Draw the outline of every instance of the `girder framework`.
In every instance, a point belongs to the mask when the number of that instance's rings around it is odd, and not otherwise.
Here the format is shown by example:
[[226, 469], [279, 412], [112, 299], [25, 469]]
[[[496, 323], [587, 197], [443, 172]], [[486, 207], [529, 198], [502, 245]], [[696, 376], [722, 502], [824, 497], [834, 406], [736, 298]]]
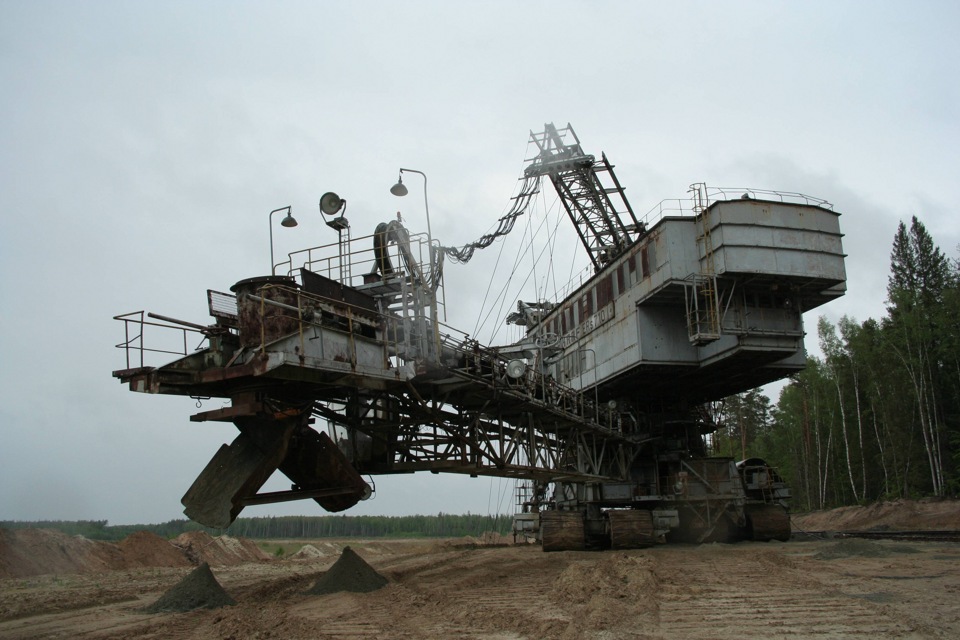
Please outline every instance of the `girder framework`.
[[[548, 175], [596, 270], [619, 255], [645, 230], [637, 219], [613, 170], [613, 166], [603, 153], [599, 162], [593, 155], [585, 154], [571, 125], [559, 130], [552, 124], [547, 124], [543, 133], [531, 134], [531, 140], [540, 151], [525, 171], [525, 176]], [[607, 176], [610, 184], [605, 184], [600, 176]], [[627, 219], [626, 225], [621, 215]]]
[[446, 396], [444, 401], [423, 399], [424, 387], [411, 384], [406, 393], [386, 391], [358, 396], [344, 403], [316, 403], [314, 412], [337, 427], [343, 427], [344, 437], [354, 439], [349, 448], [355, 452], [354, 463], [361, 472], [374, 474], [411, 472], [424, 470], [510, 477], [543, 481], [594, 481], [624, 479], [639, 445], [633, 439], [557, 411], [546, 410], [536, 399], [518, 397], [516, 390], [501, 390], [502, 403], [488, 399], [477, 408], [468, 408], [475, 403], [465, 389], [476, 393], [476, 386], [462, 387], [456, 398]]

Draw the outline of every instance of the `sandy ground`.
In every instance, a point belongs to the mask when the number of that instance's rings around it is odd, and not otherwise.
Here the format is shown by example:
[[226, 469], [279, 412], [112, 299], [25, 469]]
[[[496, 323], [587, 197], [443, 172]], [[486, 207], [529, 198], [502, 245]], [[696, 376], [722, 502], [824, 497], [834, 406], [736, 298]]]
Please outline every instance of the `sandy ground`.
[[924, 499], [922, 500], [900, 500], [876, 503], [865, 506], [853, 506], [802, 514], [794, 514], [791, 519], [794, 532], [801, 531], [840, 531], [863, 530], [889, 531], [926, 530], [960, 530], [960, 501], [941, 499]]
[[[660, 546], [630, 551], [543, 553], [538, 546], [502, 544], [496, 533], [477, 540], [333, 540], [260, 542], [194, 532], [169, 541], [143, 531], [113, 545], [43, 530], [0, 530], [0, 639], [63, 638], [114, 639], [191, 638], [200, 640], [370, 638], [469, 638], [489, 640], [556, 638], [711, 638], [955, 638], [960, 637], [960, 543], [821, 539], [787, 542]], [[960, 501], [900, 501], [793, 516], [795, 530], [811, 531], [936, 529], [960, 531]], [[177, 585], [202, 562], [211, 565], [216, 589], [224, 589], [237, 605], [178, 613], [145, 613], [144, 609], [176, 591]], [[328, 572], [347, 545], [387, 581], [386, 587], [367, 593], [309, 594], [320, 578], [327, 584], [338, 571]]]
[[[947, 543], [908, 543], [827, 540], [802, 542], [664, 546], [625, 552], [543, 552], [532, 546], [466, 546], [455, 542], [406, 541], [370, 542], [352, 540], [313, 542], [311, 550], [283, 560], [263, 560], [213, 567], [215, 578], [237, 602], [236, 606], [182, 613], [145, 614], [141, 612], [191, 571], [191, 567], [159, 567], [0, 579], [0, 638], [182, 638], [238, 640], [249, 638], [471, 638], [487, 640], [529, 638], [696, 638], [793, 637], [960, 638], [960, 545]], [[348, 544], [390, 582], [372, 593], [338, 593], [316, 596], [305, 593], [338, 558], [337, 549]]]

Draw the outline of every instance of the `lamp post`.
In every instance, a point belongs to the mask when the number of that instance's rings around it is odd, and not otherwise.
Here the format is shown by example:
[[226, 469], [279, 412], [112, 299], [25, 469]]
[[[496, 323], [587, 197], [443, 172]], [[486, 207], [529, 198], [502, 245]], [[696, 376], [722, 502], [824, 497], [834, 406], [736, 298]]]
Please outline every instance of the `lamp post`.
[[[400, 167], [398, 181], [389, 191], [396, 196], [406, 196], [408, 193], [408, 189], [402, 182], [402, 176], [404, 172], [415, 173], [423, 176], [424, 186], [424, 191], [425, 209], [427, 225], [428, 243], [431, 254], [433, 253], [432, 236], [427, 196], [427, 177], [423, 172], [416, 170], [401, 168]], [[430, 258], [432, 269], [432, 254]]]
[[[399, 168], [398, 182], [389, 190], [393, 195], [402, 197], [408, 195], [408, 190], [401, 180], [404, 172], [420, 174], [423, 178], [424, 184], [424, 200], [427, 225], [428, 245], [428, 258], [430, 273], [430, 280], [434, 280], [438, 277], [434, 270], [435, 266], [433, 254], [434, 250], [427, 197], [427, 175], [421, 171], [403, 168]], [[435, 354], [438, 358], [440, 350], [440, 337], [437, 319], [436, 289], [429, 291], [430, 318], [432, 322]], [[439, 285], [438, 281], [434, 281], [434, 287]]]
[[271, 271], [271, 275], [275, 275], [274, 250], [272, 227], [272, 219], [274, 214], [281, 211], [286, 211], [287, 215], [281, 220], [281, 226], [289, 228], [296, 227], [298, 224], [296, 220], [292, 215], [292, 206], [286, 206], [274, 210], [270, 212], [269, 217], [270, 247]]

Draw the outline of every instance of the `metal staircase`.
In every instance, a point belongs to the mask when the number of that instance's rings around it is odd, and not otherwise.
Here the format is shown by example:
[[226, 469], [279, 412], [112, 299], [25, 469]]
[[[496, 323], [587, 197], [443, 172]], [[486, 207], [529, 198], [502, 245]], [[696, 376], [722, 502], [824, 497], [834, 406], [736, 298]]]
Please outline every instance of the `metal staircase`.
[[688, 335], [689, 341], [696, 346], [704, 345], [719, 339], [721, 329], [720, 325], [719, 304], [715, 266], [713, 240], [711, 234], [712, 228], [711, 213], [704, 183], [694, 183], [690, 188], [693, 211], [697, 221], [697, 243], [702, 247], [701, 270], [688, 276], [684, 284]]

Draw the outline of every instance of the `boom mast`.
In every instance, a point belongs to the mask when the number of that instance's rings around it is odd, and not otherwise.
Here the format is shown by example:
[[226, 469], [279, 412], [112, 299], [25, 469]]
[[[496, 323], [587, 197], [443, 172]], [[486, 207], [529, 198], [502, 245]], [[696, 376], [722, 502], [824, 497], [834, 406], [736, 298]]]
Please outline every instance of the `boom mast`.
[[[641, 235], [645, 228], [637, 219], [607, 157], [603, 154], [598, 162], [594, 156], [583, 152], [579, 140], [570, 124], [559, 130], [550, 122], [541, 133], [531, 133], [531, 142], [536, 145], [539, 151], [525, 171], [525, 177], [545, 175], [549, 177], [591, 260], [596, 271], [621, 254]], [[609, 177], [610, 185], [605, 185], [602, 179], [604, 175]]]

